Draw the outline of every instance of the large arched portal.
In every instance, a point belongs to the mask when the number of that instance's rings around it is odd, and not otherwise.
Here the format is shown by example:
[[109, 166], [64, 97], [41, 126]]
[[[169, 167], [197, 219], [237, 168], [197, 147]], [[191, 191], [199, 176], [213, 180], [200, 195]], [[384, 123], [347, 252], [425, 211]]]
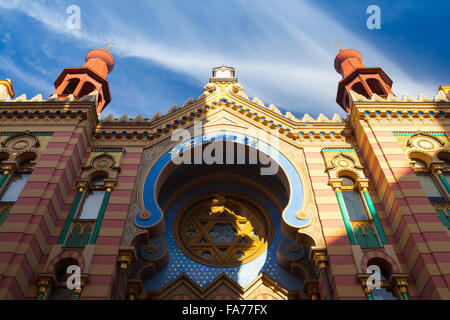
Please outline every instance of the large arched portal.
[[[237, 133], [220, 131], [203, 135], [181, 143], [161, 156], [148, 171], [142, 186], [141, 211], [134, 217], [136, 226], [148, 230], [150, 244], [137, 247], [137, 255], [148, 259], [162, 244], [169, 257], [167, 265], [156, 271], [153, 265], [148, 272], [140, 271], [144, 289], [148, 292], [159, 292], [167, 286], [174, 286], [174, 280], [182, 275], [201, 289], [207, 288], [224, 275], [244, 289], [256, 284], [263, 276], [274, 280], [285, 293], [284, 298], [288, 298], [288, 292], [300, 292], [303, 288], [303, 281], [312, 277], [313, 269], [308, 260], [308, 248], [295, 244], [295, 239], [287, 239], [282, 232], [282, 224], [299, 227], [309, 224], [311, 216], [299, 220], [296, 215], [302, 208], [303, 192], [301, 180], [294, 166], [276, 149], [262, 141]], [[195, 156], [203, 155], [201, 161]], [[192, 294], [197, 298], [203, 294]], [[243, 296], [233, 296], [237, 299]], [[208, 160], [207, 155], [213, 158]]]

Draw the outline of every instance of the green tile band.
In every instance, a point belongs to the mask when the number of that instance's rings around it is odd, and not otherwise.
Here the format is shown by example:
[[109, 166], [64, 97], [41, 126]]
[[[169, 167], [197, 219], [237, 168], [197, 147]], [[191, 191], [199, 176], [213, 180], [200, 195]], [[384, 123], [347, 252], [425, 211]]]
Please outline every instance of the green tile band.
[[[30, 132], [30, 133], [35, 135], [38, 136], [53, 136], [53, 132]], [[2, 132], [1, 131], [0, 136], [13, 136], [20, 133], [24, 133], [22, 132]]]
[[106, 191], [103, 199], [99, 214], [93, 231], [91, 239], [90, 244], [95, 244], [98, 237], [99, 232], [106, 209], [107, 205], [109, 201], [110, 195], [110, 193], [112, 192]]
[[440, 180], [444, 186], [448, 194], [450, 194], [450, 185], [447, 180], [443, 173], [439, 173], [441, 174], [438, 174], [438, 176]]
[[78, 292], [74, 292], [72, 296], [71, 300], [80, 300], [80, 295], [82, 295]]
[[38, 292], [36, 296], [36, 300], [43, 300], [44, 294], [44, 292]]
[[374, 206], [371, 200], [370, 193], [369, 195], [368, 191], [364, 191], [363, 193], [367, 204], [378, 234], [380, 239], [383, 244], [388, 244], [387, 239], [385, 235], [380, 221], [377, 214]]
[[[405, 136], [412, 135], [418, 132], [393, 132], [393, 135], [398, 136]], [[445, 136], [445, 132], [422, 132], [424, 133], [432, 135], [441, 136]]]
[[92, 147], [91, 152], [100, 152], [104, 153], [113, 152], [124, 152], [126, 151], [122, 148], [93, 148]]
[[326, 148], [328, 149], [323, 149], [322, 152], [356, 152], [356, 149], [344, 148]]
[[365, 297], [366, 295], [367, 300], [375, 300], [373, 296], [372, 292], [365, 292]]
[[410, 297], [408, 292], [401, 292], [402, 301], [403, 300], [410, 300]]
[[341, 191], [336, 191], [336, 195], [341, 212], [350, 242], [350, 244], [355, 245], [356, 245], [356, 242], [351, 226], [348, 213], [344, 203], [343, 196]]
[[7, 180], [8, 176], [7, 174], [2, 174], [0, 178], [0, 188], [1, 188], [6, 180]]
[[4, 210], [4, 211], [0, 213], [0, 226], [3, 225], [3, 224], [5, 221], [10, 212], [9, 209], [8, 209]]
[[[450, 229], [450, 217], [444, 212], [444, 208], [442, 209], [438, 209], [440, 208], [436, 209], [436, 212], [439, 218], [442, 223], [446, 228]], [[450, 209], [447, 209], [447, 214], [449, 210]], [[0, 224], [1, 226], [1, 222], [0, 220]], [[0, 219], [1, 221], [1, 217]]]
[[76, 211], [78, 207], [83, 193], [82, 191], [78, 191], [74, 201], [72, 205], [71, 210], [69, 213], [59, 239], [57, 244], [63, 244], [64, 241], [66, 237], [70, 226]]

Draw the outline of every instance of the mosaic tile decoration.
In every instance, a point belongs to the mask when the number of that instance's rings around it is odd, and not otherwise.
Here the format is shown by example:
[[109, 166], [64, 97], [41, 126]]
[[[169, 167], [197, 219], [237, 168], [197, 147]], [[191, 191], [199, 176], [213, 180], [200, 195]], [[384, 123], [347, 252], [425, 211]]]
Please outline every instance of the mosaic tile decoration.
[[[299, 290], [303, 289], [303, 280], [292, 275], [278, 265], [276, 258], [277, 247], [283, 237], [280, 227], [281, 215], [271, 203], [263, 196], [253, 190], [246, 190], [238, 185], [228, 184], [224, 185], [218, 184], [216, 185], [209, 185], [186, 194], [174, 204], [166, 215], [166, 230], [163, 237], [167, 244], [169, 249], [170, 261], [166, 267], [153, 276], [143, 281], [143, 286], [145, 290], [159, 290], [179, 275], [184, 273], [201, 287], [205, 287], [222, 273], [226, 274], [238, 283], [244, 288], [257, 278], [260, 273], [264, 273], [276, 281], [282, 286], [288, 290]], [[265, 207], [272, 217], [275, 230], [273, 238], [267, 249], [257, 258], [240, 266], [232, 267], [210, 267], [194, 261], [189, 258], [180, 250], [176, 244], [172, 234], [173, 222], [175, 215], [183, 205], [194, 197], [207, 193], [220, 192], [235, 192], [243, 194], [254, 199], [258, 199], [258, 202]]]

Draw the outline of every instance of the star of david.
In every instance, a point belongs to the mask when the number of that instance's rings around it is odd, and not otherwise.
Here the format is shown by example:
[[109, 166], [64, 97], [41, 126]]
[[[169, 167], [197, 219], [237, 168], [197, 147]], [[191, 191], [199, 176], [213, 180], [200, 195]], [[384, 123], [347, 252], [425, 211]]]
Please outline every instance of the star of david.
[[237, 214], [224, 206], [213, 207], [193, 216], [191, 227], [187, 234], [189, 239], [188, 244], [189, 249], [195, 254], [211, 261], [222, 262], [234, 261], [243, 259], [247, 254], [247, 252], [257, 247], [260, 240], [251, 223], [244, 217]]

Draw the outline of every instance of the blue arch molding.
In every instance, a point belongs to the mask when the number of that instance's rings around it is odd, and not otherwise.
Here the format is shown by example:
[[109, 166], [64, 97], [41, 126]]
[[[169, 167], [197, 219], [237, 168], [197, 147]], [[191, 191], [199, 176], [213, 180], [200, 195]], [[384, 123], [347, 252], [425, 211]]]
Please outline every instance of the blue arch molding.
[[142, 197], [143, 197], [144, 210], [150, 212], [150, 218], [143, 220], [140, 216], [140, 211], [135, 217], [135, 222], [138, 227], [149, 229], [157, 225], [165, 216], [157, 204], [156, 185], [157, 180], [160, 174], [169, 163], [174, 156], [195, 146], [214, 141], [230, 141], [247, 145], [253, 147], [271, 157], [284, 171], [289, 181], [290, 189], [289, 202], [282, 215], [284, 221], [289, 225], [296, 228], [300, 228], [309, 224], [311, 220], [310, 214], [306, 219], [301, 220], [296, 217], [296, 212], [300, 210], [302, 206], [303, 198], [302, 183], [297, 171], [290, 161], [281, 153], [273, 147], [258, 139], [239, 133], [228, 131], [216, 131], [201, 135], [179, 144], [167, 152], [157, 160], [150, 170], [145, 180]]

